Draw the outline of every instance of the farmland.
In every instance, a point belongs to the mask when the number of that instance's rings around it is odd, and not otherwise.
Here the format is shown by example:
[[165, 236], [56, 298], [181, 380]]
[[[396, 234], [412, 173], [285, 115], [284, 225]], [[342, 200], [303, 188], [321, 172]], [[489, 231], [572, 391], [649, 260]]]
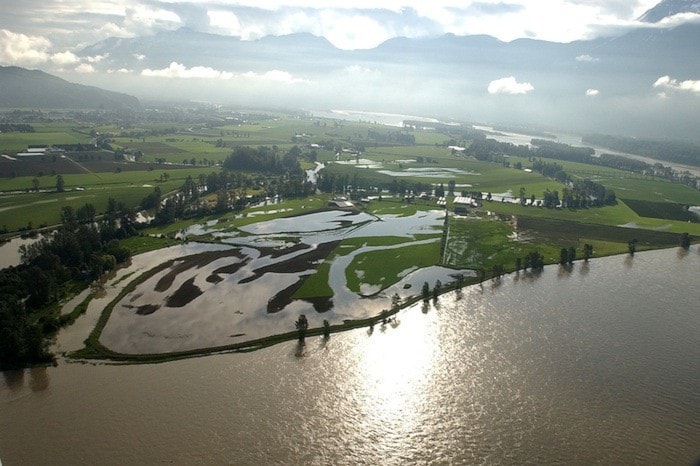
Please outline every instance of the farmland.
[[[538, 253], [546, 263], [558, 263], [562, 248], [573, 251], [579, 259], [590, 246], [594, 257], [626, 253], [633, 243], [638, 250], [678, 246], [684, 232], [696, 241], [700, 234], [700, 223], [687, 207], [700, 204], [700, 191], [683, 184], [650, 175], [562, 160], [561, 166], [572, 179], [566, 184], [530, 169], [532, 158], [491, 155], [484, 161], [448, 148], [456, 142], [467, 147], [475, 133], [456, 126], [434, 130], [418, 130], [294, 114], [237, 113], [233, 124], [216, 109], [208, 122], [199, 115], [193, 123], [136, 122], [128, 126], [61, 121], [35, 123], [35, 133], [0, 134], [0, 191], [0, 224], [6, 237], [61, 224], [65, 206], [77, 212], [89, 205], [95, 213], [94, 221], [115, 216], [114, 207], [157, 219], [120, 240], [134, 255], [162, 248], [171, 252], [177, 245], [205, 255], [191, 263], [210, 268], [207, 277], [174, 273], [161, 279], [173, 284], [175, 300], [159, 301], [148, 288], [153, 271], [139, 276], [136, 269], [127, 272], [132, 281], [119, 282], [130, 290], [139, 290], [128, 305], [148, 313], [170, 305], [184, 306], [203, 295], [209, 304], [221, 291], [212, 284], [234, 280], [237, 292], [250, 293], [264, 285], [265, 300], [249, 302], [248, 318], [237, 317], [249, 341], [284, 332], [293, 326], [294, 310], [310, 302], [318, 314], [309, 317], [312, 326], [321, 326], [321, 315], [337, 325], [375, 318], [395, 301], [415, 301], [422, 283], [454, 285], [457, 272], [468, 283], [521, 269], [524, 258]], [[577, 180], [588, 180], [615, 192], [614, 202], [602, 205], [580, 196], [576, 204], [544, 207], [541, 200], [548, 193], [571, 190]], [[133, 343], [147, 351], [187, 351], [203, 349], [190, 345], [154, 346], [154, 342], [142, 339]], [[31, 157], [15, 157], [16, 152], [40, 145], [55, 146], [61, 150]], [[342, 212], [328, 207], [329, 200], [341, 195], [354, 200], [352, 208]], [[299, 177], [316, 167], [317, 189], [310, 190]], [[473, 196], [475, 204], [456, 214], [456, 196]], [[258, 158], [244, 170], [235, 168], [231, 156]], [[237, 275], [244, 264], [252, 264], [256, 274], [246, 279]], [[229, 337], [217, 334], [212, 325], [211, 346], [220, 346]], [[119, 324], [130, 328], [146, 317], [118, 318]], [[187, 333], [200, 319], [193, 314], [192, 321], [182, 322], [182, 331]], [[92, 349], [105, 356], [98, 335], [94, 335]], [[282, 314], [271, 326], [268, 314]], [[212, 304], [211, 313], [220, 314], [226, 311]], [[152, 318], [155, 333], [162, 315]], [[118, 331], [103, 320], [110, 335]], [[216, 267], [224, 258], [230, 265]]]

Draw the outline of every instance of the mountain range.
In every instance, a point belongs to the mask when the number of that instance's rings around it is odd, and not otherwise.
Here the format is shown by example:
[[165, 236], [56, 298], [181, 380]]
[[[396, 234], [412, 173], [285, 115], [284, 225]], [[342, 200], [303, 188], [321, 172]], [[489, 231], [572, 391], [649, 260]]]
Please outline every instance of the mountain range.
[[130, 95], [105, 90], [95, 87], [76, 84], [38, 70], [29, 70], [18, 67], [0, 67], [0, 108], [77, 109], [134, 110], [140, 107], [139, 99]]
[[309, 110], [326, 110], [334, 108], [397, 113], [579, 132], [599, 132], [609, 134], [700, 138], [696, 131], [700, 94], [700, 21], [686, 21], [672, 28], [655, 24], [676, 14], [700, 12], [700, 0], [664, 0], [639, 18], [649, 26], [638, 26], [612, 36], [564, 43], [527, 39], [504, 42], [489, 36], [457, 36], [450, 34], [437, 37], [391, 39], [370, 50], [340, 50], [324, 38], [304, 33], [249, 40], [200, 32], [185, 28], [142, 37], [110, 38], [74, 52], [83, 62], [90, 62], [95, 72], [87, 74], [63, 72], [61, 77], [150, 99], [186, 99], [255, 106], [303, 108]]

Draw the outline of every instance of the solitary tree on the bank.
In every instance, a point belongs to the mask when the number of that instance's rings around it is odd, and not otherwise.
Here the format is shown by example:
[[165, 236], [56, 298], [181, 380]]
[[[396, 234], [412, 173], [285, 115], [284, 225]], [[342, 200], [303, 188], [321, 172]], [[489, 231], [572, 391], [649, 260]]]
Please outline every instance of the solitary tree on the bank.
[[588, 261], [588, 259], [592, 256], [593, 252], [593, 246], [589, 244], [585, 243], [583, 249], [583, 255], [584, 261]]
[[329, 320], [324, 320], [323, 323], [323, 334], [325, 339], [328, 339], [330, 336], [330, 325], [328, 321]]
[[304, 341], [308, 327], [308, 323], [307, 319], [304, 314], [301, 314], [295, 324], [298, 334], [299, 341]]
[[569, 261], [569, 257], [568, 250], [567, 248], [561, 248], [560, 253], [559, 265], [564, 265]]
[[422, 293], [423, 301], [427, 302], [430, 298], [430, 288], [428, 282], [424, 282], [422, 289]]
[[58, 174], [56, 178], [56, 191], [60, 193], [63, 192], [65, 187], [64, 180], [61, 174]]
[[399, 293], [395, 293], [392, 297], [392, 310], [394, 311], [398, 311], [401, 301], [401, 297], [397, 294]]
[[442, 285], [440, 280], [436, 280], [435, 285], [435, 286], [433, 289], [433, 300], [437, 301], [439, 294], [440, 294]]
[[686, 232], [685, 232], [681, 234], [680, 241], [680, 247], [681, 247], [686, 250], [690, 248], [691, 243], [691, 239], [690, 235]]
[[629, 241], [628, 242], [628, 251], [631, 256], [634, 256], [636, 249], [637, 239], [633, 239]]

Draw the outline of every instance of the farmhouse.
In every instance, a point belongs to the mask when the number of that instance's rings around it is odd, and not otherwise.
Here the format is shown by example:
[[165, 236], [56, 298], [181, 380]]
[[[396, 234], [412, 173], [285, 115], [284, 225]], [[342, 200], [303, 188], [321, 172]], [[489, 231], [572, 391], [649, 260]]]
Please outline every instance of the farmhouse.
[[328, 202], [328, 206], [333, 207], [344, 209], [345, 208], [353, 208], [354, 204], [346, 198], [344, 197], [337, 197], [335, 198], [334, 198]]
[[470, 208], [474, 208], [478, 207], [478, 203], [474, 198], [470, 197], [456, 196], [453, 203], [454, 209], [455, 214], [466, 214]]

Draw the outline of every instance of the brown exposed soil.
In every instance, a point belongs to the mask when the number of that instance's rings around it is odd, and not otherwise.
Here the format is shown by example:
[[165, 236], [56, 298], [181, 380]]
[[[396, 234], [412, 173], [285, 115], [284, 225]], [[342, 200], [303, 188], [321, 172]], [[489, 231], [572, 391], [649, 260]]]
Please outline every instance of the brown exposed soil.
[[202, 294], [204, 294], [202, 290], [194, 284], [195, 277], [192, 278], [183, 283], [177, 291], [166, 299], [166, 307], [183, 307]]
[[160, 279], [155, 286], [155, 291], [162, 292], [167, 291], [172, 285], [176, 277], [182, 273], [190, 269], [203, 267], [217, 259], [228, 257], [244, 258], [239, 248], [222, 251], [210, 251], [188, 257], [181, 262], [176, 263], [167, 274]]
[[221, 276], [216, 274], [211, 274], [213, 275], [209, 275], [206, 279], [207, 282], [216, 284], [224, 280]]
[[316, 312], [321, 313], [327, 312], [333, 308], [333, 301], [331, 297], [317, 297], [313, 298], [306, 298], [303, 300], [312, 304]]
[[298, 255], [288, 260], [269, 265], [255, 270], [254, 275], [241, 281], [241, 283], [246, 283], [251, 282], [259, 278], [266, 273], [272, 272], [285, 273], [289, 274], [302, 272], [311, 268], [315, 268], [314, 263], [327, 257], [338, 245], [339, 241], [324, 243], [320, 244], [314, 249], [305, 254]]
[[160, 307], [160, 305], [149, 304], [145, 305], [139, 306], [138, 307], [131, 305], [123, 305], [123, 307], [130, 309], [136, 308], [136, 314], [141, 315], [149, 315], [157, 311]]

